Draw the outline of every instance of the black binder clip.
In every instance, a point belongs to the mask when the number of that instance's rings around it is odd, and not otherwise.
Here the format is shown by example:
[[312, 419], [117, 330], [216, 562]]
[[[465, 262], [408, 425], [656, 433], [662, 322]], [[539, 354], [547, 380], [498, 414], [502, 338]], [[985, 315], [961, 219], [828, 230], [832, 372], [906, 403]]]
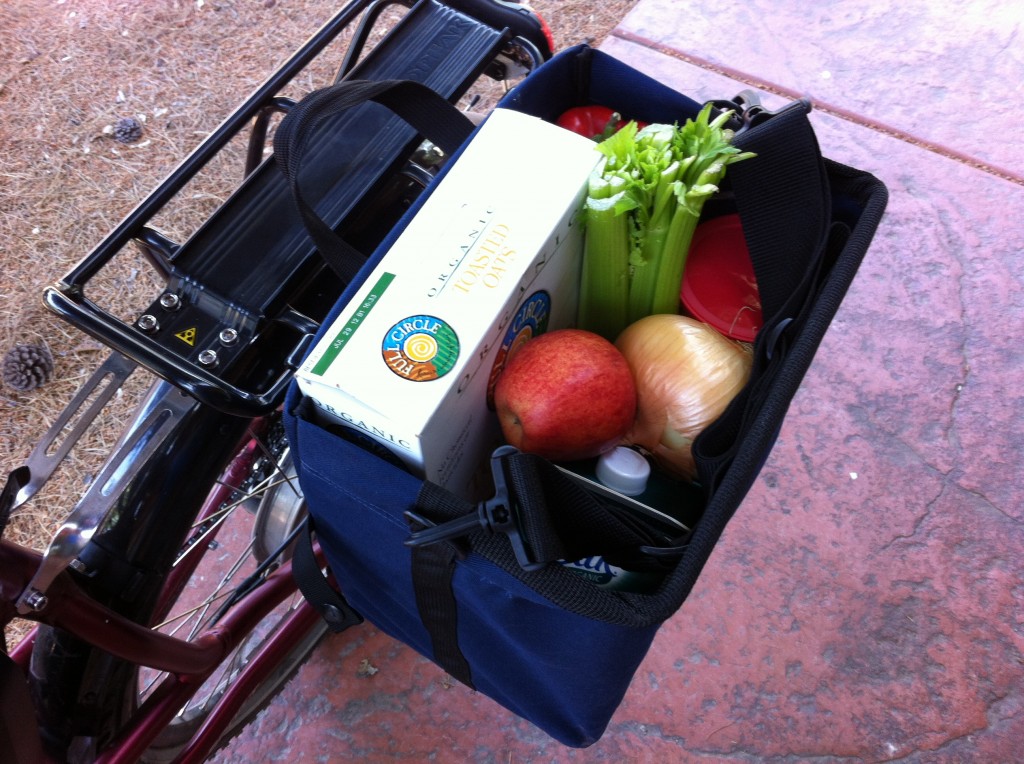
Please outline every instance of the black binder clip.
[[491, 466], [495, 490], [495, 496], [478, 504], [475, 512], [438, 524], [415, 512], [405, 511], [406, 519], [422, 529], [412, 531], [404, 543], [411, 547], [421, 547], [440, 542], [452, 542], [471, 533], [482, 530], [491, 533], [502, 533], [508, 537], [519, 565], [526, 571], [535, 571], [544, 568], [547, 563], [535, 560], [530, 553], [526, 542], [521, 533], [518, 515], [518, 504], [510, 493], [503, 458], [519, 451], [515, 447], [503, 446], [492, 452]]

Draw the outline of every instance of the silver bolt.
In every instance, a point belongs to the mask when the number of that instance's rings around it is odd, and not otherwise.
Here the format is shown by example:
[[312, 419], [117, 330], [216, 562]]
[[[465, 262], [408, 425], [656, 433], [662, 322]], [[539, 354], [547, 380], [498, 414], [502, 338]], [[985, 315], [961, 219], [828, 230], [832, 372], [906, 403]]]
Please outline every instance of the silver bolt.
[[232, 328], [225, 328], [219, 334], [219, 339], [222, 344], [226, 346], [233, 345], [238, 339], [238, 331]]
[[159, 329], [159, 323], [155, 316], [148, 314], [144, 314], [138, 319], [137, 324], [139, 329], [147, 333], [153, 333]]
[[38, 612], [44, 609], [48, 603], [47, 597], [41, 592], [37, 590], [34, 590], [25, 597], [25, 604], [34, 611]]
[[171, 311], [177, 310], [181, 305], [181, 301], [178, 295], [170, 292], [166, 292], [160, 296], [159, 301], [160, 306], [165, 309]]
[[212, 367], [216, 365], [218, 361], [218, 357], [217, 352], [211, 349], [207, 349], [199, 353], [198, 360], [201, 365], [207, 367]]

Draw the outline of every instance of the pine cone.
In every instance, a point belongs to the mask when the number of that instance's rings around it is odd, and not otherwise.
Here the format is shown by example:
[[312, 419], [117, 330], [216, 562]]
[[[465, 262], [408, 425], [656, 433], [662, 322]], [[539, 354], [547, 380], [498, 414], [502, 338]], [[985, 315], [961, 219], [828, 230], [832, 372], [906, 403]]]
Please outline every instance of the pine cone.
[[143, 128], [140, 122], [134, 118], [130, 117], [123, 117], [114, 125], [113, 134], [114, 138], [121, 143], [128, 144], [138, 141], [141, 137], [143, 132]]
[[54, 369], [54, 362], [51, 354], [45, 346], [39, 345], [16, 345], [6, 355], [3, 362], [3, 381], [9, 387], [19, 391], [29, 391], [39, 387], [51, 379]]

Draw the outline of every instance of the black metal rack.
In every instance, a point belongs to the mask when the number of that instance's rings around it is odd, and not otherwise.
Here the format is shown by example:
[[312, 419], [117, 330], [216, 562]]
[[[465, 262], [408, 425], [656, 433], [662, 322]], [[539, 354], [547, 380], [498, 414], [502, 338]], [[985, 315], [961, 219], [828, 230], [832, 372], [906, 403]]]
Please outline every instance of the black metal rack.
[[[48, 306], [67, 320], [207, 404], [231, 413], [250, 416], [267, 412], [280, 404], [292, 374], [327, 309], [344, 286], [324, 267], [294, 205], [287, 183], [271, 158], [260, 162], [269, 116], [292, 105], [278, 93], [360, 15], [364, 18], [338, 76], [352, 79], [412, 79], [427, 85], [454, 102], [485, 72], [502, 77], [501, 62], [518, 45], [516, 56], [542, 60], [544, 40], [538, 26], [530, 39], [516, 37], [507, 24], [523, 28], [521, 14], [491, 0], [418, 0], [384, 38], [356, 63], [369, 26], [388, 6], [409, 4], [398, 0], [357, 0], [344, 8], [274, 73], [85, 258], [43, 296]], [[318, 131], [308, 149], [302, 182], [321, 216], [360, 250], [368, 254], [424, 183], [422, 170], [403, 172], [420, 141], [414, 130], [384, 107], [369, 103], [334, 116]], [[231, 139], [252, 123], [246, 179], [198, 230], [184, 243], [171, 242], [149, 223]], [[132, 324], [119, 320], [87, 297], [89, 280], [133, 241], [166, 279], [166, 288]]]

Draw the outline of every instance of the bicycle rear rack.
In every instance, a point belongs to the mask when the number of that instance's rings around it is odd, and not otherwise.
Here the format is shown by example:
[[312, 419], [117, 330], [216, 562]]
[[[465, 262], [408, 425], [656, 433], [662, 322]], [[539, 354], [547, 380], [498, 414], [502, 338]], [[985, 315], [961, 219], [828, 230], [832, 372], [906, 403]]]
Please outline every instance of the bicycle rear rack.
[[[269, 114], [291, 107], [277, 93], [364, 11], [366, 15], [338, 76], [356, 79], [413, 79], [456, 101], [483, 72], [502, 78], [501, 68], [518, 66], [524, 56], [535, 65], [550, 52], [538, 25], [530, 41], [517, 38], [510, 29], [533, 31], [521, 13], [489, 0], [419, 0], [376, 47], [353, 65], [366, 36], [365, 25], [398, 0], [357, 0], [343, 9], [273, 74], [89, 255], [44, 294], [45, 303], [63, 318], [208, 405], [247, 417], [266, 413], [279, 405], [293, 373], [327, 309], [342, 289], [320, 260], [293, 204], [286, 182], [271, 158], [260, 163]], [[363, 251], [370, 251], [386, 230], [396, 221], [405, 202], [423, 186], [422, 172], [404, 176], [399, 172], [420, 141], [411, 127], [382, 107], [371, 103], [342, 113], [325, 124], [308, 149], [303, 181], [321, 216]], [[171, 241], [148, 223], [252, 119], [246, 180], [184, 244]], [[119, 320], [87, 297], [89, 281], [131, 242], [135, 242], [166, 280], [166, 288], [132, 324]], [[489, 20], [484, 21], [459, 9], [466, 8]]]

